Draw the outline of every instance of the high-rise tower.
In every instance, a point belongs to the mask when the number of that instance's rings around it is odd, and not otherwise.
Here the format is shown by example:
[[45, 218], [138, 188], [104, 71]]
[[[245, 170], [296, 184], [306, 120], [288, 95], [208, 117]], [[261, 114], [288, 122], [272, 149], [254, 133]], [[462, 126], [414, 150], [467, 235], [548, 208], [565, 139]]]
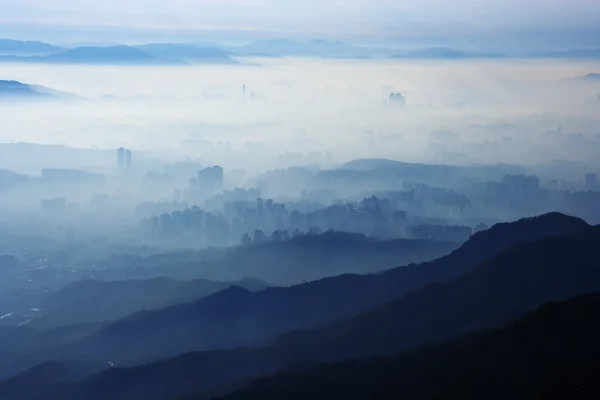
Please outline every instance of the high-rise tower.
[[125, 166], [125, 154], [126, 150], [122, 147], [118, 149], [117, 153], [117, 157], [118, 169], [123, 169]]
[[131, 169], [132, 159], [132, 154], [131, 150], [127, 149], [125, 152], [125, 166], [127, 169]]

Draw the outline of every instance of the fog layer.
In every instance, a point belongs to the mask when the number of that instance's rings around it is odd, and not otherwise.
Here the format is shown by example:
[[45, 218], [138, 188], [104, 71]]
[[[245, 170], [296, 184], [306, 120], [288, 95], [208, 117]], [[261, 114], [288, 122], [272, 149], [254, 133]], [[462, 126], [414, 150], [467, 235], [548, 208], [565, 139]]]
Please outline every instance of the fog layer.
[[[0, 142], [19, 141], [112, 149], [123, 146], [164, 159], [190, 158], [235, 168], [240, 167], [258, 172], [275, 167], [312, 163], [328, 166], [355, 158], [382, 157], [414, 162], [432, 162], [457, 164], [502, 162], [532, 165], [559, 159], [594, 163], [599, 146], [600, 86], [598, 80], [579, 78], [600, 71], [600, 61], [529, 60], [436, 62], [364, 60], [270, 59], [245, 60], [246, 65], [224, 66], [144, 67], [128, 66], [0, 65], [0, 78], [38, 85], [75, 95], [48, 101], [22, 103], [5, 99], [0, 104]], [[390, 92], [402, 92], [406, 97], [406, 107], [394, 107], [386, 103]]]

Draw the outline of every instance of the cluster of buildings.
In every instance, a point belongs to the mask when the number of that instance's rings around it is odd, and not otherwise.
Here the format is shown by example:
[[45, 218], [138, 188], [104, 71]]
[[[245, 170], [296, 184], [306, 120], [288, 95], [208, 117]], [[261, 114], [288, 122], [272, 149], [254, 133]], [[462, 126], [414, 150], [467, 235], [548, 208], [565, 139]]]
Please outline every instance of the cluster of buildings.
[[[289, 200], [285, 203], [263, 198], [260, 189], [244, 189], [224, 190], [224, 169], [218, 165], [199, 169], [198, 165], [186, 165], [184, 170], [177, 173], [150, 173], [146, 178], [152, 184], [147, 193], [163, 193], [162, 201], [176, 188], [174, 201], [153, 202], [149, 201], [131, 203], [128, 210], [135, 221], [143, 220], [143, 230], [150, 238], [155, 237], [160, 240], [170, 237], [182, 242], [187, 241], [202, 246], [223, 246], [240, 243], [242, 237], [245, 243], [272, 239], [278, 240], [299, 234], [323, 232], [330, 230], [357, 233], [380, 239], [409, 238], [461, 242], [480, 229], [482, 222], [489, 224], [495, 221], [510, 220], [551, 211], [565, 212], [585, 219], [591, 223], [600, 223], [600, 196], [597, 173], [589, 173], [579, 179], [577, 191], [561, 190], [543, 184], [537, 176], [520, 174], [499, 175], [492, 179], [466, 179], [448, 185], [451, 189], [436, 183], [426, 184], [417, 176], [414, 181], [389, 182], [389, 187], [398, 186], [393, 190], [366, 192], [365, 196], [338, 199], [334, 182], [338, 179], [344, 182], [354, 182], [350, 171], [338, 178], [336, 174], [329, 174], [328, 182], [331, 193], [321, 199], [318, 192], [310, 192], [300, 200]], [[61, 183], [80, 185], [88, 183], [94, 188], [107, 181], [104, 175], [65, 169], [47, 169], [42, 171], [41, 182], [48, 182], [48, 188], [59, 187]], [[77, 207], [63, 198], [50, 195], [39, 203], [43, 215], [60, 216]], [[90, 201], [91, 208], [97, 210], [114, 209], [116, 203], [108, 194], [95, 194]], [[130, 170], [132, 166], [132, 151], [121, 147], [117, 152], [118, 171]], [[404, 95], [393, 93], [389, 101], [405, 101]], [[316, 188], [315, 182], [306, 181], [302, 186]], [[302, 208], [309, 203], [318, 206]], [[395, 175], [406, 175], [401, 171]]]
[[[228, 245], [239, 243], [241, 237], [245, 243], [267, 240], [275, 235], [273, 240], [306, 233], [316, 233], [330, 230], [357, 233], [380, 239], [409, 238], [459, 242], [465, 241], [474, 233], [497, 221], [510, 220], [552, 211], [559, 211], [582, 217], [593, 223], [600, 223], [600, 192], [590, 191], [573, 192], [549, 189], [542, 186], [538, 177], [531, 175], [506, 175], [498, 181], [473, 182], [456, 189], [441, 188], [419, 183], [405, 182], [401, 190], [379, 192], [360, 201], [342, 200], [311, 210], [300, 211], [295, 203], [279, 203], [271, 199], [261, 199], [259, 190], [238, 189], [224, 192], [212, 199], [218, 204], [210, 208], [211, 212], [195, 207], [155, 216], [146, 220], [147, 233], [163, 238], [167, 235], [195, 238], [202, 237], [206, 245]], [[591, 188], [595, 188], [597, 183], [595, 174], [586, 174], [584, 183]]]
[[196, 178], [190, 178], [188, 187], [190, 191], [199, 191], [208, 195], [214, 195], [219, 193], [222, 191], [224, 182], [224, 171], [222, 167], [218, 166], [211, 166], [198, 171]]
[[121, 147], [117, 151], [117, 162], [118, 170], [121, 171], [126, 170], [130, 170], [132, 166], [132, 152], [130, 149], [126, 149]]
[[161, 241], [170, 236], [182, 240], [200, 241], [205, 245], [225, 245], [262, 241], [269, 239], [277, 240], [308, 233], [319, 233], [331, 230], [363, 234], [380, 239], [408, 238], [427, 239], [461, 242], [467, 239], [473, 231], [469, 226], [459, 227], [438, 226], [433, 223], [427, 225], [410, 217], [406, 211], [399, 209], [398, 203], [391, 200], [372, 197], [357, 203], [334, 204], [309, 212], [288, 209], [285, 204], [278, 203], [271, 199], [262, 199], [226, 202], [221, 213], [212, 213], [196, 207], [151, 217], [145, 221], [146, 232], [150, 235], [156, 235]]
[[406, 106], [406, 97], [401, 93], [391, 93], [388, 98], [388, 104], [392, 106], [402, 107]]

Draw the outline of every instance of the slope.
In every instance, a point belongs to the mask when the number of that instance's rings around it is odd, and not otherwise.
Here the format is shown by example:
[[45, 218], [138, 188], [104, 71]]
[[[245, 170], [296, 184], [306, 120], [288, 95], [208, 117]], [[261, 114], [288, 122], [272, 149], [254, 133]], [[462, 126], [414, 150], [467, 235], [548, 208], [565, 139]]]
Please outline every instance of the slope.
[[[381, 307], [352, 318], [318, 329], [296, 332], [283, 336], [271, 345], [262, 348], [192, 353], [131, 369], [113, 368], [55, 392], [48, 388], [46, 399], [104, 399], [162, 399], [195, 392], [211, 395], [233, 388], [253, 377], [274, 372], [293, 366], [394, 352], [431, 341], [443, 340], [468, 331], [497, 326], [540, 304], [566, 298], [576, 294], [600, 291], [600, 257], [596, 250], [600, 242], [600, 228], [595, 227], [560, 238], [552, 237], [535, 242], [518, 244], [463, 276], [445, 283], [434, 285], [401, 297]], [[213, 296], [211, 300], [221, 304], [220, 295], [233, 300], [222, 312], [229, 313], [239, 300], [247, 300], [248, 294], [239, 288]], [[540, 218], [521, 222], [526, 227], [537, 221], [539, 226]], [[30, 399], [25, 392], [18, 392], [19, 398]], [[170, 341], [178, 341], [178, 336], [172, 335]], [[514, 225], [506, 225], [503, 230]]]
[[65, 50], [64, 48], [46, 43], [31, 41], [23, 41], [7, 39], [0, 39], [0, 55], [30, 56], [31, 55], [46, 55]]
[[222, 49], [217, 47], [201, 47], [192, 45], [173, 43], [153, 43], [135, 47], [155, 57], [166, 59], [181, 59], [192, 62], [197, 63], [224, 64], [238, 64], [237, 61], [230, 57], [229, 53]]
[[392, 58], [419, 59], [490, 59], [507, 58], [506, 54], [493, 53], [467, 52], [448, 48], [426, 48], [428, 49], [421, 50], [406, 54], [392, 56]]
[[188, 63], [181, 59], [173, 58], [162, 58], [153, 56], [142, 50], [131, 46], [118, 45], [105, 47], [93, 46], [85, 46], [68, 49], [58, 52], [46, 55], [38, 56], [24, 56], [10, 55], [0, 56], [0, 62], [44, 63], [79, 64], [99, 64], [132, 65], [187, 65]]
[[137, 311], [155, 309], [202, 298], [235, 285], [245, 288], [252, 291], [265, 289], [268, 285], [256, 280], [246, 280], [230, 282], [222, 282], [199, 279], [188, 281], [178, 281], [166, 278], [157, 278], [146, 280], [103, 281], [86, 280], [73, 283], [58, 291], [47, 293], [33, 306], [44, 310], [42, 317], [33, 321], [30, 325], [39, 328], [49, 328], [64, 325], [111, 321], [124, 317]]
[[597, 339], [600, 334], [600, 293], [573, 298], [568, 301], [546, 305], [502, 329], [467, 335], [440, 345], [421, 348], [384, 358], [367, 361], [351, 361], [318, 367], [308, 372], [283, 373], [257, 382], [225, 399], [230, 400], [259, 399], [323, 399], [340, 398], [356, 400], [409, 398], [413, 400], [428, 399], [509, 399], [591, 399], [600, 397], [600, 343]]
[[239, 288], [233, 288], [191, 303], [178, 305], [159, 310], [138, 313], [109, 325], [79, 342], [68, 345], [57, 356], [69, 358], [90, 357], [105, 361], [118, 359], [124, 365], [138, 364], [195, 350], [206, 350], [263, 344], [282, 333], [297, 329], [314, 327], [352, 316], [385, 303], [398, 296], [433, 283], [452, 279], [492, 257], [512, 244], [574, 232], [588, 227], [583, 221], [560, 214], [548, 214], [543, 216], [495, 226], [489, 230], [475, 235], [459, 249], [447, 256], [428, 263], [397, 268], [378, 275], [344, 275], [286, 288], [271, 288], [255, 293]]
[[10, 100], [12, 101], [20, 99], [25, 100], [46, 100], [57, 99], [76, 98], [77, 96], [69, 93], [56, 90], [41, 86], [26, 84], [18, 81], [0, 80], [0, 100]]
[[348, 349], [353, 349], [354, 356], [366, 356], [390, 353], [428, 342], [435, 342], [466, 332], [501, 325], [546, 302], [563, 300], [575, 295], [600, 291], [600, 253], [596, 250], [600, 242], [600, 227], [594, 227], [581, 234], [563, 237], [552, 237], [533, 243], [515, 245], [477, 268], [450, 282], [435, 284], [397, 299], [383, 306], [350, 319], [323, 328], [289, 334], [279, 339], [278, 345], [295, 350], [300, 356], [330, 359], [340, 359], [348, 356]]

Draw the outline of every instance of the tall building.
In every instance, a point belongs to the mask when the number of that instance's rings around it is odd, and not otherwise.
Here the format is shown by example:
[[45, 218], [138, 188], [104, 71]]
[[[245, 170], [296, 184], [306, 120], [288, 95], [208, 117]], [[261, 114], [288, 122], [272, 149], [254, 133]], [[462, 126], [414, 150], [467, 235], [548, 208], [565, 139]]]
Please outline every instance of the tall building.
[[389, 104], [391, 105], [403, 107], [406, 105], [406, 100], [405, 96], [401, 93], [391, 93], [389, 96]]
[[242, 85], [242, 98], [245, 99], [246, 97], [246, 85]]
[[122, 147], [118, 149], [117, 154], [117, 159], [118, 167], [119, 169], [123, 169], [125, 166], [125, 152], [126, 152], [125, 148], [122, 148]]
[[198, 176], [197, 183], [199, 190], [205, 193], [215, 193], [221, 191], [223, 187], [224, 175], [223, 168], [219, 166], [212, 166], [214, 167], [209, 167], [202, 170], [198, 171]]
[[589, 173], [585, 175], [585, 183], [587, 188], [589, 189], [593, 189], [597, 187], [597, 174], [593, 173]]
[[132, 154], [131, 150], [127, 149], [125, 152], [125, 166], [127, 169], [131, 169], [132, 161]]

